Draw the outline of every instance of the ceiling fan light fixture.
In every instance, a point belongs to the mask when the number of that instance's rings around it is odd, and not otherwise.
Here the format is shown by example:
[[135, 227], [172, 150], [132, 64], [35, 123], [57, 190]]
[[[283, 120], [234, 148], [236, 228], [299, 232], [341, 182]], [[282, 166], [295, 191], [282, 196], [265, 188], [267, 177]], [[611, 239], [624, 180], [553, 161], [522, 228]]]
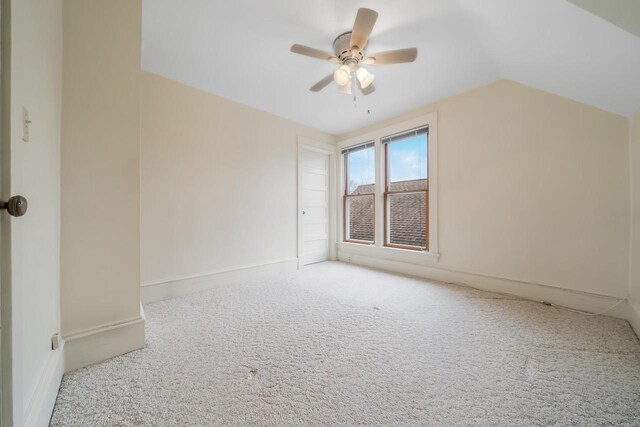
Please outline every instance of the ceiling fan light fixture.
[[334, 80], [338, 85], [343, 86], [349, 83], [351, 78], [350, 73], [350, 67], [347, 65], [342, 65], [341, 67], [337, 69], [334, 73]]
[[302, 45], [295, 44], [290, 47], [291, 52], [309, 57], [325, 60], [341, 64], [339, 69], [327, 75], [308, 89], [313, 92], [319, 92], [330, 84], [333, 79], [339, 86], [340, 92], [350, 94], [355, 90], [351, 87], [356, 85], [354, 78], [358, 80], [359, 86], [363, 95], [368, 95], [374, 92], [376, 87], [372, 84], [375, 76], [360, 66], [365, 65], [378, 65], [407, 63], [415, 61], [417, 56], [417, 48], [396, 49], [367, 55], [366, 49], [368, 41], [378, 16], [376, 11], [366, 8], [359, 8], [351, 31], [344, 32], [336, 37], [333, 42], [333, 54], [325, 51]]
[[363, 89], [369, 86], [374, 80], [375, 76], [362, 67], [359, 67], [356, 72], [356, 76], [357, 78], [360, 83], [362, 89]]
[[350, 81], [343, 85], [340, 85], [339, 88], [340, 93], [345, 94], [351, 95], [352, 93], [352, 86], [351, 81]]

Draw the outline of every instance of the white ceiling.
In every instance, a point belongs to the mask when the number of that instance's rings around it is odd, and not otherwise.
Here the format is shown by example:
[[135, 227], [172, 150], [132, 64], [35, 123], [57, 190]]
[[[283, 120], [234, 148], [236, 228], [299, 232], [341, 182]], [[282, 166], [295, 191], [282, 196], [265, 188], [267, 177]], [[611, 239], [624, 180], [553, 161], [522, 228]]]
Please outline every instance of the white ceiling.
[[[143, 69], [150, 71], [236, 101], [333, 134], [340, 134], [496, 80], [507, 78], [626, 116], [640, 108], [640, 38], [564, 0], [299, 0], [143, 0]], [[294, 54], [289, 51], [291, 44], [298, 43], [329, 51], [333, 40], [340, 33], [350, 30], [359, 7], [368, 7], [380, 12], [367, 51], [372, 52], [408, 47], [418, 47], [418, 60], [410, 64], [368, 66], [375, 75], [376, 92], [366, 97], [358, 93], [356, 107], [351, 96], [339, 94], [333, 83], [318, 94], [307, 89], [335, 69], [336, 64]]]

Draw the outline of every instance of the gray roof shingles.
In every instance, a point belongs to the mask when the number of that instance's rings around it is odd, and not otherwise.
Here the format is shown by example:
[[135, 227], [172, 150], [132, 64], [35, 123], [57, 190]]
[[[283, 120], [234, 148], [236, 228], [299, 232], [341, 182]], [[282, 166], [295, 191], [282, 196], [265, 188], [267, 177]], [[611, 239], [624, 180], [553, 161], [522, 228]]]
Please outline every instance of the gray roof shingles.
[[[390, 196], [390, 209], [391, 213], [390, 230], [390, 244], [426, 247], [427, 238], [426, 231], [426, 198], [424, 193], [410, 193]], [[349, 224], [350, 234], [347, 239], [353, 240], [374, 241], [374, 235], [373, 196], [349, 197]], [[393, 191], [401, 191], [424, 190], [428, 184], [426, 179], [412, 180], [391, 183]], [[351, 194], [366, 194], [374, 192], [374, 184], [359, 185]]]

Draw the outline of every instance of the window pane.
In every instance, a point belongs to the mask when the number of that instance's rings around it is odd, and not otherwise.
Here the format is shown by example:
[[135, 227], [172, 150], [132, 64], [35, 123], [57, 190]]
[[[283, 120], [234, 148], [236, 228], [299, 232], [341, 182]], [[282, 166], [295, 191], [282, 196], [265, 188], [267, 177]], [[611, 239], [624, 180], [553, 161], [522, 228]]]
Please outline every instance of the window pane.
[[423, 190], [427, 188], [428, 169], [427, 142], [428, 135], [426, 133], [421, 135], [409, 137], [401, 140], [389, 143], [388, 149], [389, 179], [389, 191]]
[[345, 154], [348, 165], [348, 175], [347, 179], [348, 187], [348, 194], [360, 194], [373, 193], [375, 184], [375, 148], [372, 146]]
[[364, 196], [351, 196], [346, 198], [346, 240], [356, 240], [374, 242], [374, 195], [366, 195]]
[[387, 195], [387, 221], [388, 243], [396, 245], [403, 245], [421, 247], [426, 247], [427, 238], [426, 233], [426, 192], [408, 193], [391, 194]]

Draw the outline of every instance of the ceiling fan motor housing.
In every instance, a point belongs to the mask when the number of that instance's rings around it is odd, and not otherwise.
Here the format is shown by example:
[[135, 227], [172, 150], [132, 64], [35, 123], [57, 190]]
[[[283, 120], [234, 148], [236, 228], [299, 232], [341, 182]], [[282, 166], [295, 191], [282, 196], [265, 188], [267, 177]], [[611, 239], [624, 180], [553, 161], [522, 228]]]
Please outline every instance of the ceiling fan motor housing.
[[352, 67], [356, 66], [360, 62], [364, 59], [364, 54], [362, 48], [358, 46], [353, 49], [350, 45], [352, 32], [350, 31], [337, 36], [333, 43], [333, 46], [335, 54], [342, 64], [348, 65]]

